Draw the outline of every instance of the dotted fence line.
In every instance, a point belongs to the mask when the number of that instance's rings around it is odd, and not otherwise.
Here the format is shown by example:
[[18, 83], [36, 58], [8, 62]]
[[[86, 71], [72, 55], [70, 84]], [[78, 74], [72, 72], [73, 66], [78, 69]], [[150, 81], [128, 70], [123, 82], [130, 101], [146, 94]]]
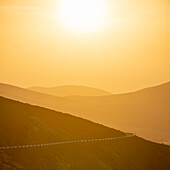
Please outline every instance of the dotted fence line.
[[94, 139], [78, 140], [68, 141], [64, 141], [51, 143], [41, 144], [24, 145], [10, 146], [2, 146], [1, 145], [0, 150], [11, 149], [20, 149], [25, 148], [40, 147], [50, 146], [59, 145], [73, 143], [80, 143], [91, 142], [102, 141], [106, 141], [119, 139], [128, 138], [136, 136], [135, 134], [127, 136], [115, 137], [108, 138]]

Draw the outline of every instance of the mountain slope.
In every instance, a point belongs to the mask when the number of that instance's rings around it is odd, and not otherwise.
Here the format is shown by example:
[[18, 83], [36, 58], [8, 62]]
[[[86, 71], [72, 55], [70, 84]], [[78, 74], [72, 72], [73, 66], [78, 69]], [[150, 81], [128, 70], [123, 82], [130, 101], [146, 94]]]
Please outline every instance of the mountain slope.
[[25, 169], [18, 164], [9, 156], [5, 154], [1, 151], [0, 152], [0, 169], [3, 170], [8, 170], [6, 169], [12, 170], [10, 169], [14, 170], [12, 169], [17, 170], [21, 170]]
[[20, 88], [15, 87], [10, 85], [0, 84], [0, 95], [9, 98], [20, 101], [38, 105], [50, 108], [57, 110], [71, 113], [71, 114], [86, 118], [106, 125], [111, 127], [115, 127], [122, 130], [134, 132], [141, 136], [154, 141], [161, 142], [168, 140], [170, 137], [170, 129], [169, 125], [170, 119], [170, 82], [162, 85], [141, 90], [136, 92], [124, 94], [116, 95], [102, 96], [92, 97], [82, 96], [60, 97], [52, 96], [35, 92]]
[[111, 95], [111, 93], [100, 89], [94, 88], [84, 86], [68, 85], [64, 85], [66, 86], [50, 87], [52, 88], [44, 87], [30, 87], [29, 90], [30, 90], [43, 93], [53, 95], [62, 97], [63, 96], [70, 96], [74, 95], [81, 96], [98, 96]]
[[[122, 139], [111, 141], [94, 142], [59, 145], [48, 147], [31, 148], [19, 149], [3, 150], [3, 152], [12, 158], [16, 162], [26, 169], [46, 169], [50, 170], [59, 169], [99, 169], [114, 169], [118, 170], [125, 169], [151, 170], [164, 169], [168, 169], [170, 165], [170, 147], [149, 142], [137, 137]], [[70, 115], [57, 112], [39, 107], [21, 103], [0, 97], [0, 146], [31, 144], [52, 142], [76, 139], [85, 139], [109, 137], [120, 136], [125, 136], [126, 134], [122, 132], [79, 118]], [[0, 154], [2, 160], [4, 155]]]
[[109, 126], [114, 126], [119, 129], [135, 132], [144, 137], [155, 141], [162, 142], [169, 138], [170, 140], [170, 129], [169, 125], [170, 121], [170, 83], [165, 83], [165, 84], [149, 88], [144, 89], [136, 92], [124, 94], [98, 97], [68, 97], [65, 99], [69, 99], [75, 103], [80, 103], [79, 107], [71, 106], [71, 113], [81, 113], [81, 116], [95, 121], [100, 122]]

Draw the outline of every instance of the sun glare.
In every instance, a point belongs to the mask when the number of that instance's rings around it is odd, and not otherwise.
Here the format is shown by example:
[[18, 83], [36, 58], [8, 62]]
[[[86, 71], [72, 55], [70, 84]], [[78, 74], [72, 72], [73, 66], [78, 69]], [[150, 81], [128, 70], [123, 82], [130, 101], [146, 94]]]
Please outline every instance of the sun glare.
[[106, 20], [107, 12], [106, 3], [102, 0], [62, 0], [61, 3], [59, 14], [59, 17], [63, 24], [68, 28], [73, 30], [77, 32], [91, 32], [101, 28], [105, 24]]

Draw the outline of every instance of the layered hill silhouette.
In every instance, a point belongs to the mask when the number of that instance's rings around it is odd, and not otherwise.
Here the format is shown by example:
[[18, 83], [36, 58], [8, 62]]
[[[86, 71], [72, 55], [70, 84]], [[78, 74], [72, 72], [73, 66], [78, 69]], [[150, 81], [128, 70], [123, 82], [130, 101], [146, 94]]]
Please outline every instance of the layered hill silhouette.
[[32, 104], [34, 104], [52, 109], [70, 113], [74, 115], [78, 116], [98, 122], [111, 127], [114, 127], [121, 130], [134, 132], [143, 137], [157, 142], [168, 142], [168, 139], [170, 139], [170, 128], [169, 124], [170, 120], [170, 83], [166, 83], [161, 85], [149, 88], [144, 89], [136, 92], [124, 94], [117, 95], [99, 96], [79, 96], [61, 97], [53, 96], [36, 92], [21, 88], [4, 84], [0, 84], [0, 95], [9, 98]]
[[48, 94], [58, 96], [74, 96], [72, 95], [81, 96], [98, 96], [111, 95], [111, 93], [100, 89], [94, 88], [83, 86], [69, 85], [64, 85], [66, 86], [49, 87], [51, 88], [45, 87], [31, 87], [27, 89], [34, 91]]
[[[32, 169], [51, 170], [58, 169], [62, 170], [69, 169], [80, 169], [84, 170], [101, 169], [131, 170], [133, 169], [144, 170], [142, 169], [149, 170], [168, 169], [170, 165], [170, 147], [163, 145], [150, 142], [137, 137], [130, 137], [132, 138], [119, 139], [112, 141], [103, 141], [80, 143], [76, 143], [44, 147], [15, 149], [4, 150], [0, 151], [0, 166], [7, 169]], [[35, 144], [53, 142], [69, 140], [82, 139], [106, 138], [109, 137], [126, 136], [127, 134], [84, 119], [40, 107], [22, 103], [1, 97], [0, 98], [0, 146], [22, 145], [29, 144]]]

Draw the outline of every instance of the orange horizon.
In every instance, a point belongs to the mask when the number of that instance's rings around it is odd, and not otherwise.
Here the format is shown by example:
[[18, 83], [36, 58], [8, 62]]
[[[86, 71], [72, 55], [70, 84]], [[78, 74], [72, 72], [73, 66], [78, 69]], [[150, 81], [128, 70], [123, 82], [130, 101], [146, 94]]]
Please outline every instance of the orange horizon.
[[[0, 25], [0, 82], [4, 82], [23, 87], [28, 87], [33, 85], [44, 86], [58, 86], [67, 84], [82, 85], [104, 89], [113, 93], [121, 93], [133, 91], [170, 81], [170, 50], [169, 46], [170, 42], [170, 24], [169, 19], [170, 13], [169, 2], [165, 1], [156, 1], [152, 0], [139, 2], [129, 0], [113, 1], [109, 0], [91, 1], [82, 1], [83, 5], [78, 0], [73, 0], [73, 6], [70, 7], [66, 0], [62, 1], [58, 0], [42, 1], [38, 0], [29, 2], [25, 0], [14, 2], [7, 0], [0, 2]], [[89, 7], [89, 15], [85, 12]], [[80, 17], [76, 16], [80, 11]]]

